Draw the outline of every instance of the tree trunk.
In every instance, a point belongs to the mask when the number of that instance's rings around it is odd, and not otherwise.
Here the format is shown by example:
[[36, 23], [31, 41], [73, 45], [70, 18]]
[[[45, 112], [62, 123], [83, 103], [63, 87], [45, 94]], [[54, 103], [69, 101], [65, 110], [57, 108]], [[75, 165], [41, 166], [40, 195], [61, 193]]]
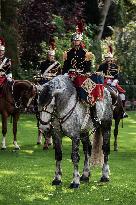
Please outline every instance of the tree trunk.
[[98, 28], [98, 34], [96, 38], [99, 40], [102, 38], [102, 34], [103, 34], [104, 27], [106, 20], [107, 15], [110, 7], [111, 3], [112, 0], [104, 0], [104, 2], [103, 0], [104, 4], [100, 11], [101, 20], [100, 21]]
[[0, 1], [0, 23], [1, 21], [1, 0]]

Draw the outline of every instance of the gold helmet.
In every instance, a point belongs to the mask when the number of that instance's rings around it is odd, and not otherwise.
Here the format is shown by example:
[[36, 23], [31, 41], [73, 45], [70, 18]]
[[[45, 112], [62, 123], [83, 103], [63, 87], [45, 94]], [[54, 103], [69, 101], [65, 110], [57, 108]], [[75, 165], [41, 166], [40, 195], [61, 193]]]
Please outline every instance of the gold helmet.
[[71, 39], [71, 41], [79, 41], [77, 40], [82, 41], [83, 39], [83, 35], [80, 33], [73, 33]]
[[108, 58], [113, 58], [113, 54], [109, 52], [110, 53], [105, 54], [105, 56], [103, 57]]
[[2, 45], [1, 44], [0, 49], [1, 51], [5, 51], [5, 47]]

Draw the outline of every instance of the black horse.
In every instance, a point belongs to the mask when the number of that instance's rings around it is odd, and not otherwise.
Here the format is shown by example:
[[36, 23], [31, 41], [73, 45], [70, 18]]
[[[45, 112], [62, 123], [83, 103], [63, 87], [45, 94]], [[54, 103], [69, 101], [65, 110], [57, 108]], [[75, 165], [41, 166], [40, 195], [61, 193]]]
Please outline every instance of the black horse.
[[120, 96], [116, 88], [117, 87], [111, 87], [108, 85], [106, 85], [106, 87], [109, 91], [111, 95], [112, 99], [113, 111], [113, 118], [115, 123], [113, 124], [115, 124], [114, 131], [114, 151], [118, 151], [118, 129], [121, 118], [123, 120], [124, 113], [124, 109], [122, 101]]

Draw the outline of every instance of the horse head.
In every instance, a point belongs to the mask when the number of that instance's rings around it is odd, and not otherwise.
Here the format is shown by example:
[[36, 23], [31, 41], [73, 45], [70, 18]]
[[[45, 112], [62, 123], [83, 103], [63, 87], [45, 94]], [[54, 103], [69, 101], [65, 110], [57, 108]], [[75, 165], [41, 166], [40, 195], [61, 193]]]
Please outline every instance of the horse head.
[[38, 101], [39, 107], [43, 107], [49, 105], [51, 103], [52, 99], [56, 97], [58, 94], [62, 93], [64, 89], [52, 88], [49, 83], [46, 83], [42, 89], [42, 91], [40, 87], [39, 97]]
[[36, 94], [36, 89], [34, 85], [29, 81], [23, 80], [17, 80], [14, 82], [13, 89], [13, 95], [15, 103], [17, 107], [21, 107], [22, 106], [24, 108], [28, 108], [29, 106]]
[[38, 99], [38, 105], [39, 117], [38, 121], [39, 119], [40, 124], [39, 128], [42, 130], [45, 130], [50, 128], [50, 124], [52, 116], [54, 112], [54, 109], [56, 101], [56, 97], [58, 94], [63, 92], [63, 89], [58, 89], [54, 88], [49, 84], [51, 83], [48, 83], [44, 84], [42, 91], [40, 87], [40, 91]]

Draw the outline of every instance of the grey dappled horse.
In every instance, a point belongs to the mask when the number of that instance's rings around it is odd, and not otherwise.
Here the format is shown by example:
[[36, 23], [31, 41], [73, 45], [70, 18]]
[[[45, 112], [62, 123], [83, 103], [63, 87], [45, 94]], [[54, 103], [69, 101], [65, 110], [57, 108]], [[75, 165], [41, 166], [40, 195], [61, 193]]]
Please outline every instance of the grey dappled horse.
[[[44, 85], [44, 87], [40, 94], [39, 99], [39, 111], [44, 107], [44, 113], [45, 111], [44, 119], [41, 119], [42, 123], [44, 120], [44, 129], [49, 129], [49, 123], [51, 120], [54, 127], [54, 135], [56, 168], [55, 172], [55, 176], [53, 180], [52, 185], [57, 185], [61, 184], [61, 177], [62, 173], [61, 168], [62, 153], [61, 146], [62, 139], [61, 138], [62, 132], [67, 136], [71, 137], [72, 143], [72, 149], [71, 158], [74, 166], [73, 179], [70, 185], [70, 188], [78, 188], [81, 181], [89, 181], [90, 171], [90, 159], [92, 147], [91, 143], [89, 139], [89, 129], [93, 127], [91, 118], [89, 113], [89, 106], [85, 105], [78, 100], [76, 89], [73, 85], [72, 81], [67, 76], [59, 75]], [[104, 163], [103, 162], [101, 181], [105, 182], [109, 181], [109, 173], [108, 156], [110, 152], [110, 140], [112, 120], [112, 106], [111, 97], [109, 91], [104, 87], [104, 100], [96, 102], [97, 115], [101, 122], [101, 128], [97, 131], [102, 133], [103, 139], [103, 146], [102, 144]], [[78, 169], [78, 163], [80, 159], [79, 151], [80, 138], [83, 145], [83, 149], [85, 157], [84, 164], [83, 172], [81, 178]]]

